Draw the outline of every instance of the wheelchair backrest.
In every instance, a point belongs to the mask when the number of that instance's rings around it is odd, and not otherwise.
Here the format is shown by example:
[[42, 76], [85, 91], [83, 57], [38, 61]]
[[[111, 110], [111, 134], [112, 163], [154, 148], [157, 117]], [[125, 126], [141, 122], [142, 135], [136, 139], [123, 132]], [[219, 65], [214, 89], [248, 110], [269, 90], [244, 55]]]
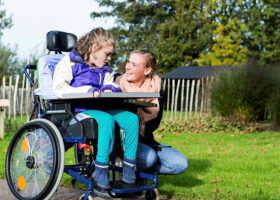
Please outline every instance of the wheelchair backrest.
[[41, 96], [46, 99], [55, 99], [57, 98], [53, 91], [52, 86], [53, 88], [53, 76], [55, 68], [57, 64], [65, 55], [60, 53], [63, 52], [70, 52], [74, 47], [76, 43], [77, 39], [77, 38], [74, 34], [58, 31], [51, 31], [47, 33], [46, 41], [47, 43], [47, 48], [49, 51], [53, 51], [57, 54], [52, 54], [41, 57], [38, 62], [37, 67], [38, 89], [36, 89], [34, 94], [37, 95]]

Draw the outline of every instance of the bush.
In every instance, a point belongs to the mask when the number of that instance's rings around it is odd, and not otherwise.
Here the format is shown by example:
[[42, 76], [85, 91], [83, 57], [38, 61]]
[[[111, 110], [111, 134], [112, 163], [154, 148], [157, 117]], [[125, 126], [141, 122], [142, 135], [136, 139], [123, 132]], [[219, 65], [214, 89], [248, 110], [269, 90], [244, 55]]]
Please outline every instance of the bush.
[[212, 85], [211, 99], [214, 110], [218, 112], [221, 116], [226, 117], [232, 120], [243, 121], [261, 121], [274, 119], [276, 121], [280, 119], [280, 102], [279, 104], [280, 96], [280, 92], [279, 69], [279, 65], [269, 66], [262, 66], [255, 62], [250, 62], [243, 66], [236, 67], [229, 71], [218, 74]]
[[253, 133], [268, 130], [266, 129], [270, 127], [266, 127], [267, 124], [255, 123], [243, 123], [236, 121], [234, 121], [219, 117], [206, 117], [208, 118], [194, 119], [190, 119], [186, 121], [174, 121], [162, 120], [160, 127], [155, 131], [156, 136], [157, 135], [161, 135], [163, 133], [170, 133], [174, 134], [188, 133], [192, 134], [201, 133], [211, 133], [215, 132], [230, 133]]

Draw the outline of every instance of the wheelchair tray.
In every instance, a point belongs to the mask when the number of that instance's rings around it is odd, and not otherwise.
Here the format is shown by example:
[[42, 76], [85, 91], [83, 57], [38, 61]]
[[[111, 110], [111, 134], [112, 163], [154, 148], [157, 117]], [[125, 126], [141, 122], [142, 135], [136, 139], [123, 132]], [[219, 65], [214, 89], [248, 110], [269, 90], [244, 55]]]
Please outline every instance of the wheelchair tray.
[[[160, 96], [160, 94], [159, 93], [145, 92], [104, 92], [102, 93], [101, 94], [101, 98], [138, 98], [159, 98]], [[70, 93], [68, 94], [64, 94], [62, 95], [62, 99], [71, 99], [92, 98], [90, 99], [94, 98], [92, 93]]]
[[49, 99], [48, 101], [52, 103], [62, 103], [66, 102], [71, 103], [77, 103], [81, 104], [85, 103], [88, 104], [91, 102], [94, 104], [98, 104], [109, 105], [109, 107], [135, 106], [138, 107], [154, 107], [158, 106], [154, 103], [147, 102], [139, 100], [137, 99], [154, 98], [159, 98], [161, 94], [157, 93], [137, 93], [132, 92], [128, 93], [101, 93], [101, 97], [93, 97], [92, 93], [78, 93], [66, 94], [62, 96], [64, 98], [58, 99]]

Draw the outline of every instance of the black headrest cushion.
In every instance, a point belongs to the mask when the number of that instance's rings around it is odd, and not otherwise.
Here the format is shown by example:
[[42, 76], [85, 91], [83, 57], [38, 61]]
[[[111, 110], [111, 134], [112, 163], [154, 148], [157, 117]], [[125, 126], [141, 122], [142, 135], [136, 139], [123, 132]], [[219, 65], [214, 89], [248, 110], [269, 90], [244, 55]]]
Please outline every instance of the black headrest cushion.
[[59, 31], [51, 31], [49, 32], [48, 32], [46, 37], [47, 45], [47, 49], [51, 51], [60, 51], [69, 52], [74, 48], [77, 41], [77, 36], [73, 34]]

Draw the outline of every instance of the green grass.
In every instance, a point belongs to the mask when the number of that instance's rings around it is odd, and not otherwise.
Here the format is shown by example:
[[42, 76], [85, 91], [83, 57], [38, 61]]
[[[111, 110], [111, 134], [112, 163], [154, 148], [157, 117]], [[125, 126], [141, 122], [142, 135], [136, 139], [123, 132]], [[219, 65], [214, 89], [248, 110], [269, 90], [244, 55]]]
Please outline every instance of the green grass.
[[[248, 134], [234, 133], [216, 133], [206, 134], [202, 133], [196, 134], [190, 134], [184, 133], [180, 134], [162, 133], [156, 137], [163, 143], [171, 145], [186, 155], [189, 162], [189, 167], [183, 174], [177, 175], [160, 175], [159, 179], [161, 196], [166, 199], [248, 199], [280, 199], [280, 161], [279, 157], [280, 147], [280, 133], [269, 132], [263, 133]], [[5, 161], [5, 153], [12, 136], [12, 130], [5, 137], [5, 139], [0, 141], [0, 178], [4, 178], [5, 171], [4, 167]], [[66, 154], [66, 164], [74, 164], [73, 149], [69, 149]], [[71, 186], [71, 177], [64, 173], [61, 185], [66, 186]], [[83, 184], [76, 184], [75, 187], [83, 188]]]
[[164, 134], [161, 142], [169, 144], [175, 147], [186, 155], [189, 161], [189, 167], [185, 173], [177, 176], [160, 176], [160, 185], [161, 193], [165, 195], [169, 199], [262, 199], [280, 199], [280, 162], [279, 158], [280, 146], [280, 133], [268, 133], [245, 134], [220, 134], [222, 133], [188, 135], [184, 134], [174, 136], [174, 134]]

